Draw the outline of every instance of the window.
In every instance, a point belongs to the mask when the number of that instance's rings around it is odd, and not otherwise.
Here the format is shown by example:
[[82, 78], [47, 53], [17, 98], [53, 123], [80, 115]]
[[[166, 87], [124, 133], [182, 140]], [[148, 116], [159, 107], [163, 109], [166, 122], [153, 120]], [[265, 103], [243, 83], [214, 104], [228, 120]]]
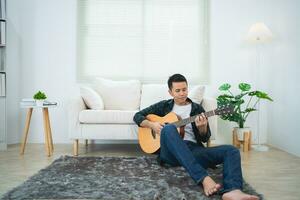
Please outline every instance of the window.
[[207, 42], [207, 8], [207, 0], [78, 0], [78, 77], [80, 80], [98, 76], [115, 79], [138, 79], [144, 82], [160, 82], [165, 81], [172, 73], [183, 73], [190, 81], [198, 83], [206, 83], [208, 76], [207, 53], [208, 49]]

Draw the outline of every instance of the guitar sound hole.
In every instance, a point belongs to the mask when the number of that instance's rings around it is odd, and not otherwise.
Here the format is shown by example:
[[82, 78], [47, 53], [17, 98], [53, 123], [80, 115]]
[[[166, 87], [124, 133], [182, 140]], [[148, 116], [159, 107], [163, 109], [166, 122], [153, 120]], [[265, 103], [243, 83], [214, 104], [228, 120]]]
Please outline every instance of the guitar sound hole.
[[155, 140], [156, 138], [156, 134], [152, 129], [151, 131], [152, 136]]

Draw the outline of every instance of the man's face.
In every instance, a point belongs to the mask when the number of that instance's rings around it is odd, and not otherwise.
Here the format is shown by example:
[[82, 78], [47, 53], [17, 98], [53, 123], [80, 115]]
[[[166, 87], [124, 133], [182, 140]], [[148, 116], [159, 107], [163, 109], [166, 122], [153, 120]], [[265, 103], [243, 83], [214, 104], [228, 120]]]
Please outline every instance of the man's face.
[[179, 105], [185, 105], [188, 94], [188, 86], [186, 82], [174, 82], [173, 81], [171, 90], [169, 90], [170, 95], [174, 98], [175, 103]]

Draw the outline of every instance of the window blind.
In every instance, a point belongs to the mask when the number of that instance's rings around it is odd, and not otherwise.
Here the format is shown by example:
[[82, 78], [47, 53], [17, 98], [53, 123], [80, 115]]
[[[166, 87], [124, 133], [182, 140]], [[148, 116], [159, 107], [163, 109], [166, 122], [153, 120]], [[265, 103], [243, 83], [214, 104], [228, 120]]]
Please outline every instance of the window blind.
[[91, 78], [95, 76], [122, 80], [123, 79], [138, 79], [144, 82], [165, 82], [168, 77], [175, 73], [183, 73], [190, 81], [198, 83], [206, 83], [208, 79], [208, 72], [207, 53], [208, 49], [207, 38], [207, 20], [207, 0], [78, 0], [78, 78], [81, 79]]

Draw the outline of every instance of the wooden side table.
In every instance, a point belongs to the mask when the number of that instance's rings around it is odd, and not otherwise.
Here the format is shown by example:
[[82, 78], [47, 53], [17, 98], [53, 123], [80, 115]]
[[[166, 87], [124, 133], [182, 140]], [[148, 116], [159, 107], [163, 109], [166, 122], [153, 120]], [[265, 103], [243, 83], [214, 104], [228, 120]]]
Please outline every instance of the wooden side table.
[[247, 152], [251, 150], [251, 139], [252, 135], [251, 131], [244, 131], [243, 134], [243, 140], [239, 140], [238, 138], [238, 134], [237, 134], [236, 130], [233, 130], [233, 146], [236, 146], [234, 147], [240, 148], [241, 143], [243, 146], [243, 152]]
[[21, 102], [20, 105], [21, 108], [28, 108], [27, 113], [24, 131], [23, 135], [23, 139], [21, 143], [21, 145], [20, 154], [23, 155], [24, 153], [28, 135], [30, 124], [32, 113], [34, 108], [41, 108], [43, 113], [43, 119], [45, 135], [45, 142], [46, 154], [47, 156], [51, 156], [52, 155], [54, 150], [52, 136], [50, 121], [49, 117], [49, 113], [48, 108], [57, 107], [57, 105], [48, 105], [38, 106], [34, 103], [25, 103]]

